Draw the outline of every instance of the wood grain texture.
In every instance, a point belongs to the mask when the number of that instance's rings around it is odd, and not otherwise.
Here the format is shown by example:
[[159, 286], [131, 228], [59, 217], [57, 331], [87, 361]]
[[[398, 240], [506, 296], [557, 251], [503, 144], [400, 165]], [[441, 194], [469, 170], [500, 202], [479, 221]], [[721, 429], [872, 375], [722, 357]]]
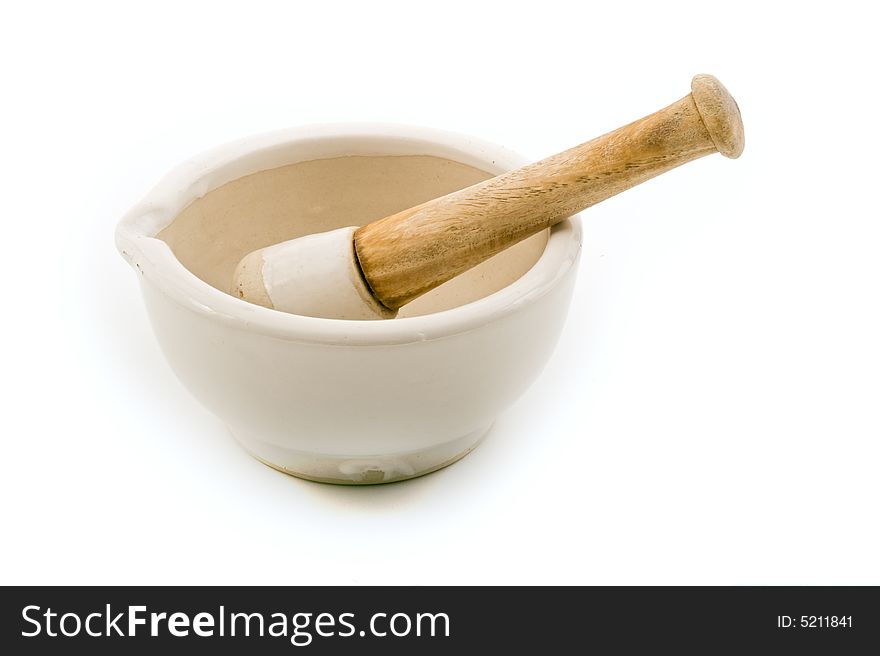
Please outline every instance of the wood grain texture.
[[724, 87], [713, 76], [699, 75], [692, 82], [692, 93], [670, 106], [609, 133], [538, 162], [409, 209], [364, 226], [355, 233], [355, 248], [365, 279], [378, 300], [391, 309], [398, 308], [510, 246], [586, 208], [682, 164], [717, 151], [734, 158], [743, 151], [743, 131], [738, 106]]

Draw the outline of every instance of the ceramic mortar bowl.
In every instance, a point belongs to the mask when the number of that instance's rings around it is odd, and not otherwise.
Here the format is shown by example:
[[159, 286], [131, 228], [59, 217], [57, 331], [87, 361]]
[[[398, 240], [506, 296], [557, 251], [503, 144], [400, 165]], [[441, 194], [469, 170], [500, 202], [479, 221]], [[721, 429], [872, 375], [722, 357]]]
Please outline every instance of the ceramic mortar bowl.
[[384, 125], [328, 125], [279, 132], [240, 141], [194, 159], [174, 170], [119, 222], [116, 233], [117, 247], [138, 274], [151, 323], [169, 364], [190, 392], [228, 425], [235, 438], [255, 457], [284, 472], [313, 480], [338, 483], [380, 483], [418, 476], [452, 463], [472, 450], [487, 432], [497, 415], [531, 385], [552, 353], [568, 309], [580, 251], [581, 231], [576, 217], [528, 239], [405, 307], [397, 320], [345, 321], [291, 315], [250, 304], [227, 293], [236, 263], [249, 251], [292, 238], [349, 225], [360, 225], [527, 163], [504, 148], [459, 135], [418, 128]]

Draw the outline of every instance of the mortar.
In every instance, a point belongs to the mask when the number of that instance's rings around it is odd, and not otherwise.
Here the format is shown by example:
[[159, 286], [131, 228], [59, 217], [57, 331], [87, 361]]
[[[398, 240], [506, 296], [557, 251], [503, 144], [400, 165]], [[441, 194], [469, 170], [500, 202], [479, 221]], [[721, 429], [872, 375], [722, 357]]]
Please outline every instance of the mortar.
[[371, 221], [525, 164], [527, 160], [501, 147], [461, 135], [419, 128], [383, 125], [329, 125], [283, 131], [242, 140], [195, 158], [171, 172], [121, 220], [115, 233], [118, 249], [139, 275], [148, 314], [161, 347], [174, 372], [196, 399], [223, 420], [244, 448], [266, 464], [299, 477], [333, 483], [383, 483], [423, 475], [460, 459], [479, 443], [499, 413], [527, 389], [550, 357], [568, 310], [580, 252], [581, 230], [576, 216], [530, 238], [407, 305], [393, 321], [350, 321], [297, 316], [250, 304], [227, 293], [236, 263], [249, 251], [303, 235]]

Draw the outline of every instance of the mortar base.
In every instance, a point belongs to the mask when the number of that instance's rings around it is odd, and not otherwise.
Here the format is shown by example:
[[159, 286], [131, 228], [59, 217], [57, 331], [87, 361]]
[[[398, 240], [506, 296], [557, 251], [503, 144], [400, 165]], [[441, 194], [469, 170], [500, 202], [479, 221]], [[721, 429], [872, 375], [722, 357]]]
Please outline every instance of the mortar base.
[[478, 445], [492, 427], [492, 423], [454, 440], [421, 450], [394, 454], [366, 456], [342, 456], [312, 453], [280, 447], [248, 436], [230, 427], [230, 432], [247, 452], [261, 462], [279, 471], [300, 478], [316, 482], [347, 485], [365, 485], [389, 483], [415, 478], [438, 470], [460, 460]]

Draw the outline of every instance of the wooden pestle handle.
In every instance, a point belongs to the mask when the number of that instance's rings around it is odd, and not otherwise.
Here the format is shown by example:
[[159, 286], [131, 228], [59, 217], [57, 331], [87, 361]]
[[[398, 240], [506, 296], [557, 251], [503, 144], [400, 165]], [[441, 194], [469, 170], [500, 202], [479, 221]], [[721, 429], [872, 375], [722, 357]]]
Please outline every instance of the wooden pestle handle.
[[717, 79], [707, 74], [693, 77], [690, 94], [671, 105], [619, 129], [538, 162], [411, 208], [361, 227], [354, 235], [355, 251], [365, 279], [377, 299], [392, 311], [514, 244], [586, 208], [682, 164], [717, 151], [730, 158], [739, 157], [744, 147], [744, 134], [739, 110], [732, 96]]

